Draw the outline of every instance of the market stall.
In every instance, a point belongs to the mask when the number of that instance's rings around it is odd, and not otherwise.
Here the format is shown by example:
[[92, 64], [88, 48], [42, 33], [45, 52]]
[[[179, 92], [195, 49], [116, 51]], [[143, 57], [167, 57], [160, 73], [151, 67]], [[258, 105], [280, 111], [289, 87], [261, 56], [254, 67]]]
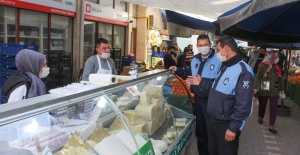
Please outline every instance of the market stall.
[[142, 73], [138, 79], [136, 79], [102, 87], [93, 87], [92, 84], [84, 83], [81, 87], [86, 87], [90, 86], [91, 89], [67, 95], [63, 94], [51, 94], [29, 99], [14, 103], [1, 105], [0, 112], [0, 138], [1, 144], [0, 154], [10, 153], [19, 154], [42, 154], [49, 151], [55, 154], [99, 154], [103, 155], [108, 154], [172, 154], [184, 154], [194, 133], [195, 123], [195, 117], [192, 115], [170, 105], [163, 97], [163, 86], [167, 80], [175, 76], [169, 71], [156, 71]]
[[300, 92], [300, 68], [294, 68], [289, 71], [290, 74], [288, 78], [287, 86], [286, 90], [290, 95], [294, 102], [298, 104], [299, 106], [300, 104], [300, 94], [299, 96]]

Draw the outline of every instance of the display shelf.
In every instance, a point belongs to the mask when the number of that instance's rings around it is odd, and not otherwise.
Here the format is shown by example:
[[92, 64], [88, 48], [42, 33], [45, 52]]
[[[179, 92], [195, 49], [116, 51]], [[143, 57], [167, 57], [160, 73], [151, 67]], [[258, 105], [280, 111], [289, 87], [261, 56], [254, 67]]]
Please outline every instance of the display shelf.
[[35, 39], [39, 39], [41, 37], [37, 36], [20, 36], [20, 38], [27, 38], [31, 39], [31, 38]]
[[[83, 91], [72, 92], [75, 90], [71, 86], [62, 88], [61, 89], [64, 93], [50, 91], [51, 94], [28, 99], [14, 103], [3, 105], [0, 109], [0, 135], [3, 135], [0, 140], [9, 142], [10, 147], [15, 147], [29, 151], [33, 154], [38, 154], [35, 147], [41, 147], [41, 149], [48, 145], [53, 153], [57, 153], [69, 140], [69, 138], [74, 137], [76, 130], [79, 134], [78, 139], [91, 144], [88, 138], [92, 134], [94, 134], [94, 130], [97, 125], [101, 125], [109, 130], [111, 129], [110, 135], [115, 135], [120, 132], [110, 127], [117, 116], [124, 126], [130, 126], [122, 113], [124, 110], [135, 109], [137, 105], [141, 104], [141, 100], [142, 96], [138, 97], [130, 93], [130, 86], [143, 93], [148, 90], [155, 92], [155, 96], [150, 95], [151, 102], [157, 97], [162, 98], [162, 86], [167, 78], [174, 76], [170, 71], [162, 71], [156, 70], [148, 73], [141, 73], [139, 78], [133, 80], [102, 87], [96, 85], [86, 84], [74, 84], [74, 86], [90, 86]], [[179, 154], [194, 129], [194, 124], [195, 120], [194, 116], [171, 106], [167, 106], [164, 100], [161, 100], [163, 108], [170, 107], [170, 111], [174, 117], [183, 118], [187, 118], [187, 122], [172, 144], [168, 145], [167, 150], [162, 154]], [[173, 124], [173, 116], [166, 121], [162, 120], [164, 122], [150, 137], [159, 140]], [[93, 145], [86, 146], [93, 151], [85, 154], [92, 154], [96, 151], [100, 151]], [[19, 145], [21, 141], [26, 139], [30, 139], [28, 145]], [[58, 142], [53, 135], [58, 135], [62, 139]], [[35, 126], [28, 134], [28, 126]], [[37, 144], [34, 137], [38, 137], [39, 146]], [[127, 151], [130, 150], [128, 146], [122, 143], [125, 147]], [[130, 130], [125, 129], [130, 135]], [[66, 121], [65, 125], [60, 121]], [[130, 142], [130, 138], [125, 140]], [[153, 87], [158, 89], [149, 89]], [[97, 111], [103, 111], [98, 114]], [[4, 136], [4, 130], [7, 131]], [[105, 140], [103, 139], [95, 144]], [[72, 141], [73, 144], [78, 141]], [[110, 145], [112, 148], [116, 145]], [[24, 133], [22, 137], [20, 133]], [[120, 138], [119, 142], [123, 142]], [[122, 102], [122, 105], [117, 104]], [[17, 132], [20, 134], [13, 134]], [[47, 141], [40, 141], [45, 139]], [[146, 142], [148, 138], [144, 140]], [[128, 136], [132, 137], [133, 135]]]
[[49, 38], [52, 39], [58, 39], [65, 40], [66, 38], [53, 37]]
[[50, 50], [54, 51], [52, 50], [58, 50], [56, 51], [61, 50], [65, 50], [67, 49], [55, 48], [50, 47]]

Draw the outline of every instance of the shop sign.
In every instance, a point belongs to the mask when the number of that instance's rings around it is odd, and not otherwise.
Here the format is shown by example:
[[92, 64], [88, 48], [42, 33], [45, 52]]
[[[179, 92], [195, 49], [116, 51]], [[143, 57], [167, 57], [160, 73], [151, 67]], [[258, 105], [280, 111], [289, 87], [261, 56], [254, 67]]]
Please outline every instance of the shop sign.
[[104, 22], [119, 25], [128, 26], [128, 13], [108, 7], [85, 1], [84, 7], [84, 18], [88, 20]]
[[155, 155], [155, 154], [152, 143], [151, 144], [151, 140], [149, 140], [146, 144], [139, 149], [139, 153], [137, 152], [133, 155]]
[[76, 15], [76, 0], [0, 0], [0, 4], [5, 5], [21, 8], [38, 11], [61, 15], [66, 16], [75, 17]]
[[175, 146], [170, 154], [171, 155], [179, 155], [185, 145], [189, 139], [192, 134], [194, 126], [195, 123], [192, 123], [194, 124], [190, 126], [182, 137]]

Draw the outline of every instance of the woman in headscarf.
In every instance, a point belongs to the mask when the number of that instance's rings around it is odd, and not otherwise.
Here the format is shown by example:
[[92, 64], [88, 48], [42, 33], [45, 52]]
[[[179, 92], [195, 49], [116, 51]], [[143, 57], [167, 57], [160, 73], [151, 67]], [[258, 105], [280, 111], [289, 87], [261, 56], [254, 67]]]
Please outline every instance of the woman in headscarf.
[[22, 72], [16, 73], [14, 74], [7, 79], [2, 90], [3, 93], [6, 97], [6, 102], [8, 103], [10, 102], [22, 100], [26, 98], [30, 98], [39, 96], [44, 95], [46, 94], [46, 90], [45, 85], [42, 81], [41, 78], [42, 78], [46, 77], [49, 73], [49, 68], [47, 67], [46, 56], [43, 54], [27, 49], [23, 49], [16, 55], [15, 60], [16, 65], [17, 69]]
[[274, 124], [276, 119], [277, 107], [279, 96], [280, 93], [284, 94], [284, 87], [283, 80], [281, 76], [281, 71], [280, 67], [276, 64], [278, 62], [279, 58], [278, 53], [275, 51], [270, 51], [264, 59], [260, 64], [258, 70], [254, 83], [254, 94], [260, 93], [259, 94], [259, 110], [258, 117], [259, 115], [258, 122], [260, 124], [262, 124], [265, 113], [266, 107], [266, 106], [269, 99], [270, 105], [270, 110], [269, 127], [269, 131], [274, 134], [278, 133], [277, 132], [274, 128]]

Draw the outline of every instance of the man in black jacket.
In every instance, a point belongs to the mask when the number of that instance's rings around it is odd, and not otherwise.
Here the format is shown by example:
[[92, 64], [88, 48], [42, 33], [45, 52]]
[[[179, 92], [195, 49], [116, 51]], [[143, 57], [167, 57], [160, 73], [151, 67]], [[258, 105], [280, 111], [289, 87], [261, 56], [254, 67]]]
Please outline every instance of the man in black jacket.
[[178, 67], [183, 68], [187, 66], [185, 64], [186, 56], [189, 52], [189, 50], [190, 49], [186, 48], [184, 49], [184, 53], [180, 54], [177, 58], [178, 63], [177, 66]]
[[177, 62], [176, 62], [177, 60], [175, 55], [174, 54], [175, 47], [173, 46], [169, 46], [163, 60], [164, 60], [164, 63], [165, 69], [168, 69], [172, 66], [176, 66]]

